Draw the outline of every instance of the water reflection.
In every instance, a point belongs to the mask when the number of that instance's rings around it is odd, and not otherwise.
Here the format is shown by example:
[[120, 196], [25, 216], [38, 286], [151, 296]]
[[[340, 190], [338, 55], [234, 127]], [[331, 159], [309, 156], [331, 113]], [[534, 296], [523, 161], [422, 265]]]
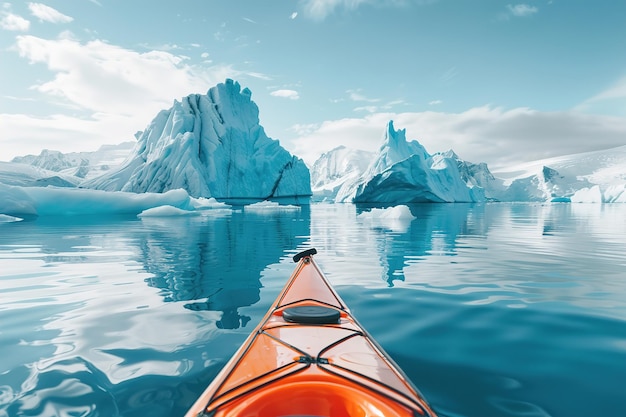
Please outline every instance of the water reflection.
[[238, 308], [252, 305], [260, 301], [261, 273], [267, 266], [277, 262], [288, 252], [302, 244], [310, 234], [310, 206], [303, 206], [298, 210], [275, 208], [258, 212], [254, 211], [235, 210], [226, 215], [206, 216], [201, 218], [143, 219], [147, 228], [140, 244], [142, 261], [152, 277], [145, 280], [149, 286], [159, 288], [165, 301], [192, 301], [185, 304], [185, 308], [196, 311], [219, 311], [223, 317], [215, 322], [218, 328], [235, 329], [246, 326], [251, 317], [239, 313]]
[[[410, 220], [395, 219], [377, 222], [373, 224], [363, 223], [371, 228], [376, 235], [376, 249], [383, 269], [382, 278], [390, 286], [394, 286], [394, 281], [405, 281], [404, 268], [430, 256], [455, 256], [462, 236], [484, 236], [488, 233], [489, 225], [488, 219], [485, 215], [486, 205], [482, 204], [414, 204], [409, 206], [414, 219]], [[357, 205], [357, 213], [370, 210], [372, 206]]]

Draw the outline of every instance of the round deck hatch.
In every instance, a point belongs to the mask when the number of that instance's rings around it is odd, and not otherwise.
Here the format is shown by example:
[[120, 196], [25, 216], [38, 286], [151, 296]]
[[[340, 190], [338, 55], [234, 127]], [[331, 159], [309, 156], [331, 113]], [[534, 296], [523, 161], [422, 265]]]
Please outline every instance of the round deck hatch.
[[340, 312], [337, 310], [332, 308], [320, 306], [299, 306], [295, 307], [287, 308], [283, 311], [283, 316], [284, 320], [291, 323], [310, 324], [335, 324], [339, 323], [340, 317]]

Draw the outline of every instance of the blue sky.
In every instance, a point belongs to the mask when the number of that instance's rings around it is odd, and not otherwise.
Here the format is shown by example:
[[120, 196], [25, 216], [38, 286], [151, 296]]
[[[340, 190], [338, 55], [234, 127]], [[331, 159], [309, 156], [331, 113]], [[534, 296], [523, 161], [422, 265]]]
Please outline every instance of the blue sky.
[[135, 131], [144, 129], [160, 109], [169, 108], [174, 100], [193, 93], [201, 93], [230, 77], [251, 90], [265, 131], [291, 152], [312, 163], [319, 154], [340, 145], [370, 150], [378, 148], [387, 121], [407, 131], [407, 139], [418, 139], [430, 153], [454, 149], [462, 158], [494, 167], [553, 156], [626, 145], [626, 2], [610, 0], [548, 0], [519, 2], [491, 0], [239, 0], [181, 0], [174, 2], [139, 0], [53, 0], [42, 2], [13, 1], [0, 3], [0, 160], [48, 149], [67, 151], [87, 151], [133, 139]]

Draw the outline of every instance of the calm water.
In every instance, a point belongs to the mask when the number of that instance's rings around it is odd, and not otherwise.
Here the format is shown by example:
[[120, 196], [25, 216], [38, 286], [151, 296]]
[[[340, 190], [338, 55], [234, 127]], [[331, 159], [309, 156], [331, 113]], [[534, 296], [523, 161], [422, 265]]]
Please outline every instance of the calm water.
[[415, 206], [411, 209], [418, 219], [411, 221], [374, 222], [357, 217], [359, 209], [353, 205], [313, 205], [300, 210], [214, 211], [195, 218], [143, 219], [47, 219], [17, 223], [0, 223], [0, 416], [181, 416], [261, 318], [293, 269], [291, 254], [316, 246], [318, 263], [360, 321], [400, 365], [442, 416], [626, 416], [626, 205], [511, 204]]

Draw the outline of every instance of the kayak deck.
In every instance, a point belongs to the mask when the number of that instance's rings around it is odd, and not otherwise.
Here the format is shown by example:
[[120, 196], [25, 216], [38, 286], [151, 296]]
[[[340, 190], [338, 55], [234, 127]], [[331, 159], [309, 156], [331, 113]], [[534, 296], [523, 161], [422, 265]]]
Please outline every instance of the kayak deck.
[[303, 416], [432, 416], [436, 416], [421, 395], [408, 379], [352, 316], [348, 308], [328, 282], [311, 256], [315, 249], [296, 255], [297, 265], [291, 277], [261, 322], [188, 412], [186, 417], [211, 416], [244, 416], [248, 417]]

